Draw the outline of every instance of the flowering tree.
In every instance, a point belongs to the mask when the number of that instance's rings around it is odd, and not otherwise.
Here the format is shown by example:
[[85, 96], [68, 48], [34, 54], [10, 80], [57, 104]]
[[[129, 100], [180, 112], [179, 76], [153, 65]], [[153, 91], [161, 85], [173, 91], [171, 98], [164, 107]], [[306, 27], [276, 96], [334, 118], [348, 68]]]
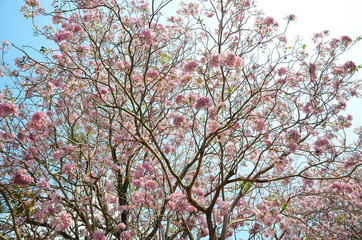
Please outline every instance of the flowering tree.
[[[0, 101], [0, 165], [0, 239], [202, 239], [226, 239], [244, 232], [254, 239], [360, 239], [362, 235], [360, 210], [361, 196], [362, 128], [355, 129], [357, 142], [346, 141], [345, 129], [351, 126], [352, 116], [343, 113], [350, 97], [361, 97], [361, 82], [350, 78], [357, 69], [353, 62], [339, 63], [336, 58], [354, 44], [350, 37], [330, 38], [327, 31], [314, 35], [315, 47], [310, 54], [300, 41], [290, 44], [274, 19], [256, 10], [253, 0], [220, 1], [215, 0], [172, 4], [169, 0], [147, 2], [143, 0], [125, 1], [85, 0], [53, 1], [52, 10], [46, 11], [37, 0], [26, 0], [22, 11], [28, 19], [40, 14], [52, 17], [52, 24], [42, 27], [36, 26], [36, 31], [54, 42], [55, 48], [42, 47], [38, 52], [42, 57], [35, 58], [25, 49], [19, 49], [24, 56], [15, 60], [15, 69], [2, 62], [0, 74], [13, 80], [12, 86], [1, 90]], [[296, 16], [291, 15], [286, 18], [287, 26]], [[3, 42], [2, 50], [4, 55], [9, 43]], [[175, 14], [169, 14], [175, 6], [180, 7]]]

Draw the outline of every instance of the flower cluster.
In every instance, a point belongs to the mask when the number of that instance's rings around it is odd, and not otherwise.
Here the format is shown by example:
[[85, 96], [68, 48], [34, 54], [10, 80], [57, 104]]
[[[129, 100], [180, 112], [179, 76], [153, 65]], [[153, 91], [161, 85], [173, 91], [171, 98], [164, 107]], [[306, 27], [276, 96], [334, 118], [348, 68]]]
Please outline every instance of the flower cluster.
[[283, 67], [279, 68], [277, 72], [279, 76], [281, 76], [287, 73], [288, 71], [286, 67]]
[[168, 201], [169, 199], [168, 206], [169, 208], [175, 211], [179, 211], [181, 213], [187, 212], [191, 213], [195, 211], [196, 209], [192, 206], [189, 203], [186, 199], [186, 196], [181, 193], [177, 192], [176, 192], [167, 197]]
[[348, 46], [352, 43], [352, 39], [348, 36], [342, 36], [341, 39], [342, 43], [347, 47]]
[[54, 40], [56, 43], [60, 43], [62, 41], [67, 40], [71, 38], [72, 34], [70, 31], [61, 31], [55, 34], [54, 35]]
[[147, 29], [143, 30], [141, 34], [143, 38], [144, 39], [147, 46], [150, 46], [153, 42], [153, 38], [151, 32], [151, 30], [150, 29]]
[[46, 113], [42, 112], [35, 112], [32, 117], [31, 120], [26, 123], [26, 125], [28, 129], [39, 130], [43, 128], [48, 122], [47, 118]]
[[287, 16], [288, 21], [295, 21], [296, 19], [296, 18], [295, 14], [291, 14]]
[[159, 74], [160, 73], [156, 70], [151, 70], [147, 72], [146, 76], [152, 79], [156, 78]]
[[98, 230], [94, 232], [93, 237], [94, 240], [107, 240], [107, 238], [104, 231]]
[[0, 117], [5, 117], [12, 114], [13, 115], [17, 115], [18, 111], [18, 107], [13, 103], [12, 102], [8, 103], [0, 103]]
[[22, 186], [26, 186], [32, 183], [35, 180], [32, 177], [27, 175], [27, 171], [24, 169], [18, 169], [15, 173], [12, 179], [12, 183], [16, 185]]
[[349, 61], [347, 62], [343, 65], [344, 70], [348, 73], [351, 74], [353, 74], [354, 73], [357, 67], [353, 61]]
[[25, 4], [22, 6], [20, 10], [26, 18], [33, 17], [38, 15], [44, 11], [44, 9], [40, 4], [39, 0], [25, 0]]
[[184, 66], [183, 71], [186, 73], [190, 73], [194, 71], [195, 71], [198, 66], [197, 62], [193, 60], [192, 61], [188, 61]]
[[173, 123], [176, 128], [180, 128], [183, 123], [185, 122], [185, 118], [184, 116], [179, 114], [175, 114], [173, 119]]
[[68, 212], [64, 211], [60, 213], [59, 213], [55, 220], [55, 224], [54, 222], [57, 231], [64, 231], [68, 229], [71, 226], [72, 222], [72, 217]]
[[253, 124], [253, 129], [256, 131], [260, 132], [264, 130], [265, 126], [265, 120], [263, 119], [257, 119]]
[[182, 105], [182, 101], [184, 100], [184, 95], [182, 94], [180, 94], [176, 96], [175, 101], [177, 105]]
[[206, 97], [202, 97], [198, 99], [197, 100], [195, 106], [196, 110], [201, 110], [199, 109], [205, 108], [209, 106], [210, 106], [211, 102], [210, 98]]
[[209, 65], [211, 68], [215, 68], [221, 66], [223, 66], [229, 68], [233, 68], [242, 64], [242, 60], [232, 52], [228, 52], [226, 53], [221, 54], [217, 54], [211, 55], [211, 56], [209, 60]]
[[36, 185], [41, 189], [45, 190], [43, 189], [47, 189], [51, 186], [50, 185], [47, 181], [46, 179], [43, 179], [39, 181]]

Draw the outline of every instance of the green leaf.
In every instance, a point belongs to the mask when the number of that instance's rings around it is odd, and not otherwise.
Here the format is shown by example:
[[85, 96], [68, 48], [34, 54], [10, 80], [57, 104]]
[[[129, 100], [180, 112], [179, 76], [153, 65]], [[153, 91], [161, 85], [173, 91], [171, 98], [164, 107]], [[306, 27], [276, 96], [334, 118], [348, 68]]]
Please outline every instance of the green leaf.
[[24, 211], [24, 207], [20, 204], [19, 204], [15, 211], [17, 214], [22, 214]]
[[282, 203], [281, 206], [282, 211], [284, 211], [286, 209], [287, 205], [286, 203]]
[[362, 41], [362, 36], [360, 36], [356, 38], [355, 43], [360, 41], [361, 39]]
[[172, 59], [166, 54], [168, 53], [163, 53], [160, 57], [160, 59], [161, 63], [165, 64], [169, 64], [169, 61]]
[[35, 201], [33, 200], [30, 204], [29, 208], [29, 212], [32, 212], [35, 205]]
[[247, 182], [249, 183], [244, 184], [244, 191], [246, 192], [250, 189], [253, 184], [252, 182]]

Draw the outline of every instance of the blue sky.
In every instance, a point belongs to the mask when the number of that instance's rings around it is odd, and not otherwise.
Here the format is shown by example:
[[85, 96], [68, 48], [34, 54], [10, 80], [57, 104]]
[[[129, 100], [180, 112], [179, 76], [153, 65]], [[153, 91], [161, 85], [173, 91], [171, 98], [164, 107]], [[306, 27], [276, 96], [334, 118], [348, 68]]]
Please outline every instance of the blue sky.
[[[0, 0], [0, 41], [5, 40], [19, 47], [23, 46], [32, 46], [38, 49], [44, 44], [48, 44], [51, 42], [44, 42], [44, 37], [34, 37], [34, 29], [31, 18], [27, 19], [20, 12], [20, 8], [23, 4], [24, 0]], [[21, 54], [13, 48], [7, 56], [8, 62], [12, 63], [15, 58]]]

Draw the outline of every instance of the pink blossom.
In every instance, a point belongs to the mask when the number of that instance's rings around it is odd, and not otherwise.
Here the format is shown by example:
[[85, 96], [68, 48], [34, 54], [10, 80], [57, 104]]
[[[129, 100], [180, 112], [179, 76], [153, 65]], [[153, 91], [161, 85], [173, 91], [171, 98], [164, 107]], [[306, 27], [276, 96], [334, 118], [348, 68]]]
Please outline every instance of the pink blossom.
[[202, 97], [200, 98], [196, 101], [195, 107], [197, 111], [198, 110], [199, 110], [203, 108], [207, 107], [211, 104], [210, 100], [211, 102], [210, 98], [206, 97]]
[[176, 128], [182, 127], [181, 126], [185, 121], [185, 117], [183, 115], [177, 114], [178, 115], [174, 116], [173, 123]]
[[167, 145], [165, 145], [164, 148], [164, 153], [167, 154], [171, 152], [171, 147]]
[[289, 21], [295, 21], [296, 20], [296, 16], [293, 14], [289, 14], [291, 15], [287, 15], [289, 16], [287, 17]]
[[322, 38], [323, 36], [323, 34], [321, 33], [316, 33], [312, 36], [315, 38]]
[[317, 107], [316, 105], [313, 110], [313, 114], [315, 115], [319, 115], [318, 114], [323, 112], [324, 108], [321, 106]]
[[344, 69], [339, 67], [336, 67], [332, 69], [332, 74], [335, 75], [343, 75], [344, 71]]
[[349, 61], [345, 63], [343, 67], [345, 71], [349, 73], [350, 74], [354, 73], [357, 67], [356, 66], [353, 61]]
[[200, 188], [195, 188], [194, 190], [196, 194], [196, 195], [200, 196], [204, 196], [204, 193], [202, 189]]
[[132, 182], [135, 187], [143, 188], [142, 187], [144, 186], [144, 182], [142, 180], [138, 179], [133, 179], [133, 182]]
[[42, 112], [35, 112], [32, 117], [31, 121], [35, 122], [39, 122], [42, 118], [46, 116], [46, 113]]
[[54, 60], [58, 60], [63, 58], [63, 55], [59, 54], [53, 54], [52, 57]]
[[[121, 239], [128, 240], [130, 240], [132, 238], [132, 234], [128, 231], [125, 231], [121, 233]], [[96, 240], [95, 238], [94, 240]], [[104, 240], [103, 238], [102, 240]]]
[[312, 78], [312, 80], [315, 80], [317, 77], [316, 70], [317, 68], [315, 64], [313, 63], [310, 64], [309, 72]]
[[338, 191], [342, 191], [342, 187], [340, 183], [337, 182], [332, 185], [332, 189], [337, 189]]
[[9, 75], [10, 77], [14, 76], [18, 76], [19, 74], [20, 73], [16, 70], [14, 70], [10, 72]]
[[26, 126], [30, 129], [38, 130], [42, 128], [45, 124], [45, 120], [47, 116], [46, 117], [46, 113], [42, 112], [35, 112], [32, 117], [31, 120], [26, 123]]
[[123, 212], [128, 210], [129, 209], [127, 205], [120, 205], [119, 208], [120, 213], [124, 213]]
[[278, 75], [281, 76], [287, 73], [288, 70], [286, 69], [288, 68], [282, 67], [278, 69]]
[[73, 34], [71, 33], [73, 32], [67, 31], [61, 31], [63, 32], [59, 32], [55, 34], [54, 35], [54, 40], [56, 43], [60, 43], [62, 41], [70, 39]]
[[218, 206], [219, 211], [220, 210], [219, 214], [223, 216], [226, 215], [229, 209], [230, 205], [230, 203], [226, 202], [220, 202]]
[[292, 143], [297, 143], [300, 139], [300, 134], [298, 130], [294, 129], [293, 129], [289, 131], [288, 130], [287, 136], [287, 140]]
[[152, 172], [153, 170], [153, 168], [150, 162], [148, 161], [144, 161], [142, 165], [144, 169], [148, 172]]
[[55, 151], [52, 155], [54, 160], [58, 160], [59, 159], [63, 156], [64, 152], [62, 150], [59, 150]]
[[342, 36], [341, 39], [342, 42], [346, 47], [352, 43], [352, 39], [348, 36]]
[[32, 177], [27, 175], [27, 171], [24, 169], [18, 169], [15, 173], [12, 179], [12, 183], [16, 185], [23, 186], [25, 186], [30, 184], [35, 180]]
[[278, 39], [285, 44], [287, 43], [287, 40], [285, 36], [279, 36]]
[[[0, 76], [1, 78], [5, 77], [4, 71], [4, 67], [0, 67]], [[1, 51], [1, 46], [0, 49]]]
[[107, 95], [108, 94], [108, 90], [106, 89], [101, 89], [100, 93], [103, 95]]
[[298, 145], [295, 143], [292, 142], [287, 145], [287, 146], [292, 153], [293, 153], [298, 149]]
[[144, 169], [142, 165], [143, 164], [139, 164], [137, 165], [137, 169], [138, 171], [134, 174], [136, 174], [136, 178], [138, 178], [138, 177], [143, 175], [144, 171]]
[[209, 235], [209, 231], [208, 228], [204, 227], [206, 228], [201, 229], [199, 233], [198, 232], [198, 236], [199, 238], [206, 237]]
[[243, 2], [241, 3], [244, 8], [249, 8], [251, 5], [250, 0], [243, 0], [245, 1], [241, 1]]
[[184, 65], [183, 70], [184, 72], [189, 73], [193, 72], [198, 66], [197, 62], [193, 60], [191, 61], [189, 61]]
[[182, 105], [182, 102], [184, 98], [184, 95], [182, 94], [180, 94], [176, 96], [175, 101], [177, 105]]
[[220, 124], [216, 121], [212, 121], [208, 126], [208, 131], [211, 132], [215, 132], [220, 126]]
[[314, 143], [316, 144], [314, 144], [317, 149], [325, 146], [329, 146], [330, 143], [329, 142], [326, 138], [320, 138]]
[[107, 240], [107, 238], [104, 231], [98, 230], [94, 232], [93, 236], [93, 240]]
[[192, 92], [187, 96], [187, 100], [186, 102], [191, 106], [193, 106], [197, 98], [197, 95], [193, 92]]
[[241, 127], [241, 125], [239, 121], [237, 121], [233, 126], [232, 124], [231, 130], [234, 131], [239, 128]]
[[159, 74], [160, 73], [156, 70], [150, 70], [152, 71], [148, 71], [146, 75], [148, 77], [153, 79], [157, 77]]
[[254, 234], [258, 232], [261, 228], [261, 224], [257, 222], [258, 223], [255, 223], [253, 227], [250, 231], [250, 233]]
[[199, 4], [191, 2], [186, 5], [187, 4], [182, 4], [184, 5], [182, 10], [178, 10], [177, 13], [180, 14], [185, 15], [183, 16], [188, 16], [190, 15], [196, 17], [196, 16], [198, 13]]
[[16, 115], [17, 115], [18, 111], [18, 107], [13, 103], [12, 102], [10, 103], [0, 103], [0, 117], [5, 117], [11, 114]]
[[334, 40], [333, 38], [330, 44], [331, 48], [333, 48], [333, 49], [338, 47], [340, 42], [340, 39], [338, 39], [334, 38]]
[[194, 207], [190, 205], [186, 208], [187, 213], [188, 212], [191, 213], [196, 212], [197, 209]]
[[216, 119], [217, 113], [217, 107], [213, 107], [209, 109], [209, 118], [212, 120], [216, 120], [215, 117]]
[[264, 24], [266, 24], [268, 26], [275, 25], [273, 26], [278, 26], [278, 23], [274, 21], [275, 20], [271, 17], [266, 17], [264, 20]]
[[58, 24], [61, 23], [64, 18], [62, 14], [58, 11], [56, 11], [55, 14], [56, 15], [52, 17], [52, 20], [54, 24]]
[[208, 18], [210, 18], [214, 16], [214, 12], [207, 12], [205, 13]]
[[36, 185], [42, 189], [45, 190], [43, 189], [47, 189], [51, 186], [50, 185], [47, 181], [46, 179], [43, 179], [39, 181]]
[[126, 224], [125, 223], [122, 223], [118, 224], [118, 226], [121, 230], [125, 230], [126, 228]]
[[154, 190], [158, 187], [157, 186], [156, 182], [152, 180], [148, 180], [145, 184], [145, 187], [148, 187], [152, 189], [153, 190]]
[[211, 68], [219, 67], [220, 65], [219, 55], [212, 55], [210, 59], [209, 64]]
[[253, 127], [254, 130], [260, 132], [265, 128], [265, 120], [263, 119], [259, 119], [255, 121]]
[[227, 67], [235, 67], [237, 60], [237, 58], [234, 53], [230, 52], [229, 52], [226, 57], [225, 62]]
[[63, 166], [63, 170], [62, 168], [64, 174], [68, 174], [69, 172], [70, 171], [76, 168], [76, 164], [74, 163], [69, 163], [67, 164], [66, 164]]
[[153, 43], [153, 39], [152, 37], [151, 30], [149, 29], [144, 30], [142, 32], [142, 36], [145, 40], [147, 45], [149, 46]]
[[39, 0], [26, 0], [25, 3], [27, 5], [32, 6], [30, 7], [40, 6]]
[[313, 110], [313, 105], [309, 102], [303, 107], [302, 111], [307, 114], [311, 113]]
[[71, 226], [72, 222], [72, 217], [68, 212], [62, 211], [64, 212], [59, 213], [57, 217], [56, 218], [54, 223], [57, 231], [64, 231], [68, 229]]

